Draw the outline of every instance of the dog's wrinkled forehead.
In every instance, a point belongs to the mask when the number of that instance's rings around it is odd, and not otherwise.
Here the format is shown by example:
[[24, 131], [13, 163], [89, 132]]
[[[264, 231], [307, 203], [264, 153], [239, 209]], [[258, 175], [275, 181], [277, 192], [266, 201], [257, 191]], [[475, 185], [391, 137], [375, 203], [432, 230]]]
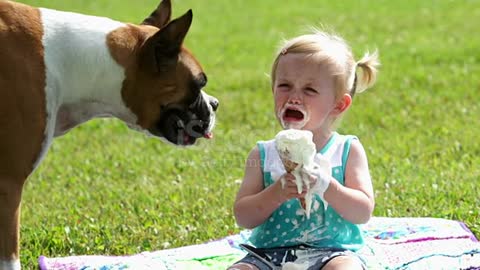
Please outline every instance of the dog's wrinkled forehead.
[[176, 80], [169, 85], [173, 88], [170, 89], [176, 93], [172, 93], [170, 102], [178, 105], [189, 106], [197, 101], [201, 96], [201, 90], [207, 85], [207, 77], [196, 59], [191, 56], [189, 52], [186, 50], [179, 55], [179, 59], [175, 70], [175, 74], [169, 74], [166, 76]]
[[198, 100], [202, 98], [202, 88], [207, 84], [207, 77], [200, 65], [187, 49], [183, 49], [174, 61], [166, 63], [161, 62], [158, 68], [152, 69], [147, 60], [139, 63], [140, 68], [136, 69], [134, 64], [127, 69], [127, 77], [123, 85], [122, 96], [126, 105], [137, 117], [137, 124], [146, 129], [148, 129], [156, 123], [166, 109], [174, 107], [182, 110], [186, 110], [193, 104], [197, 104]]

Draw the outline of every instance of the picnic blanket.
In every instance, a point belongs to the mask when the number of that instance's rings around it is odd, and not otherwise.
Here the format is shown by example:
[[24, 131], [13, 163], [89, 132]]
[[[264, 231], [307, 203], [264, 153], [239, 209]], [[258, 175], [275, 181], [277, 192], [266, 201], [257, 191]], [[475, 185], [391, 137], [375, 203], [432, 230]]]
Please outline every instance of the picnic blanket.
[[[366, 245], [359, 252], [366, 260], [369, 269], [480, 269], [480, 243], [466, 226], [462, 222], [436, 218], [397, 218], [375, 217], [362, 227], [366, 237]], [[237, 234], [202, 244], [163, 250], [145, 252], [127, 256], [98, 256], [94, 255], [59, 257], [39, 256], [39, 266], [41, 270], [111, 270], [130, 269], [181, 270], [224, 269], [247, 254], [239, 248], [239, 244], [248, 242], [250, 230], [244, 230]]]

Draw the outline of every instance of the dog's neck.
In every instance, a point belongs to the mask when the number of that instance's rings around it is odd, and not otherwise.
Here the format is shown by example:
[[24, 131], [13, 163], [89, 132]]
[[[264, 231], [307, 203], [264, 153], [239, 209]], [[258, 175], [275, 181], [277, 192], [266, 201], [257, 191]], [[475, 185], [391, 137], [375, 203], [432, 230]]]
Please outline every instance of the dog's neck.
[[123, 103], [121, 95], [122, 84], [125, 78], [124, 69], [112, 58], [107, 43], [107, 34], [125, 24], [110, 19], [47, 9], [41, 9], [44, 30], [43, 45], [44, 43], [47, 82], [46, 89], [48, 102], [47, 107], [49, 117], [55, 117], [55, 136], [61, 135], [76, 125], [95, 117], [103, 117], [114, 116], [128, 122], [135, 122], [135, 117]]

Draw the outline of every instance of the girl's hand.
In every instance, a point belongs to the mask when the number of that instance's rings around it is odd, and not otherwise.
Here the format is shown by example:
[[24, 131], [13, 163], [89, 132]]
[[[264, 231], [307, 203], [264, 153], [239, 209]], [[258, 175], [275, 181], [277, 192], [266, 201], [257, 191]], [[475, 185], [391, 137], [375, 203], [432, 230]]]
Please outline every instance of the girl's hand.
[[[318, 180], [318, 176], [309, 172], [304, 169], [303, 168], [300, 172], [300, 174], [302, 178], [304, 190], [306, 189], [307, 190], [311, 189], [317, 184]], [[308, 188], [307, 186], [308, 183]]]
[[280, 181], [276, 181], [274, 184], [277, 191], [278, 196], [279, 196], [282, 203], [293, 198], [304, 198], [309, 188], [313, 187], [316, 182], [316, 178], [307, 174], [302, 172], [301, 176], [305, 179], [308, 179], [309, 187], [307, 185], [303, 185], [301, 193], [299, 193], [297, 188], [296, 179], [294, 175], [290, 173], [285, 173], [280, 179]]
[[310, 187], [314, 187], [316, 193], [318, 193], [323, 199], [323, 195], [326, 190], [329, 186], [331, 181], [331, 177], [329, 174], [330, 169], [328, 169], [328, 172], [324, 169], [317, 165], [318, 166], [315, 166], [311, 169], [307, 171], [308, 170], [302, 170], [302, 174], [308, 175], [313, 181], [310, 183], [314, 182], [313, 183]]

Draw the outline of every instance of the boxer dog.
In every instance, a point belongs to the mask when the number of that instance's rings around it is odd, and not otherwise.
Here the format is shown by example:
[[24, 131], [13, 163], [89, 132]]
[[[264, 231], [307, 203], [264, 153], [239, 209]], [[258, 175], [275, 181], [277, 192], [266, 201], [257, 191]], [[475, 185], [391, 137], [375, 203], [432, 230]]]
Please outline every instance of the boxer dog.
[[211, 137], [218, 101], [201, 90], [207, 84], [207, 78], [193, 54], [182, 45], [192, 20], [191, 9], [179, 18], [171, 20], [171, 0], [163, 0], [150, 16], [139, 25], [119, 22], [110, 19], [28, 6], [23, 4], [0, 0], [0, 270], [20, 269], [19, 250], [19, 223], [22, 189], [27, 178], [43, 159], [54, 137], [64, 134], [73, 127], [95, 117], [115, 117], [125, 122], [129, 127], [157, 137], [176, 145], [192, 145], [199, 137]]

